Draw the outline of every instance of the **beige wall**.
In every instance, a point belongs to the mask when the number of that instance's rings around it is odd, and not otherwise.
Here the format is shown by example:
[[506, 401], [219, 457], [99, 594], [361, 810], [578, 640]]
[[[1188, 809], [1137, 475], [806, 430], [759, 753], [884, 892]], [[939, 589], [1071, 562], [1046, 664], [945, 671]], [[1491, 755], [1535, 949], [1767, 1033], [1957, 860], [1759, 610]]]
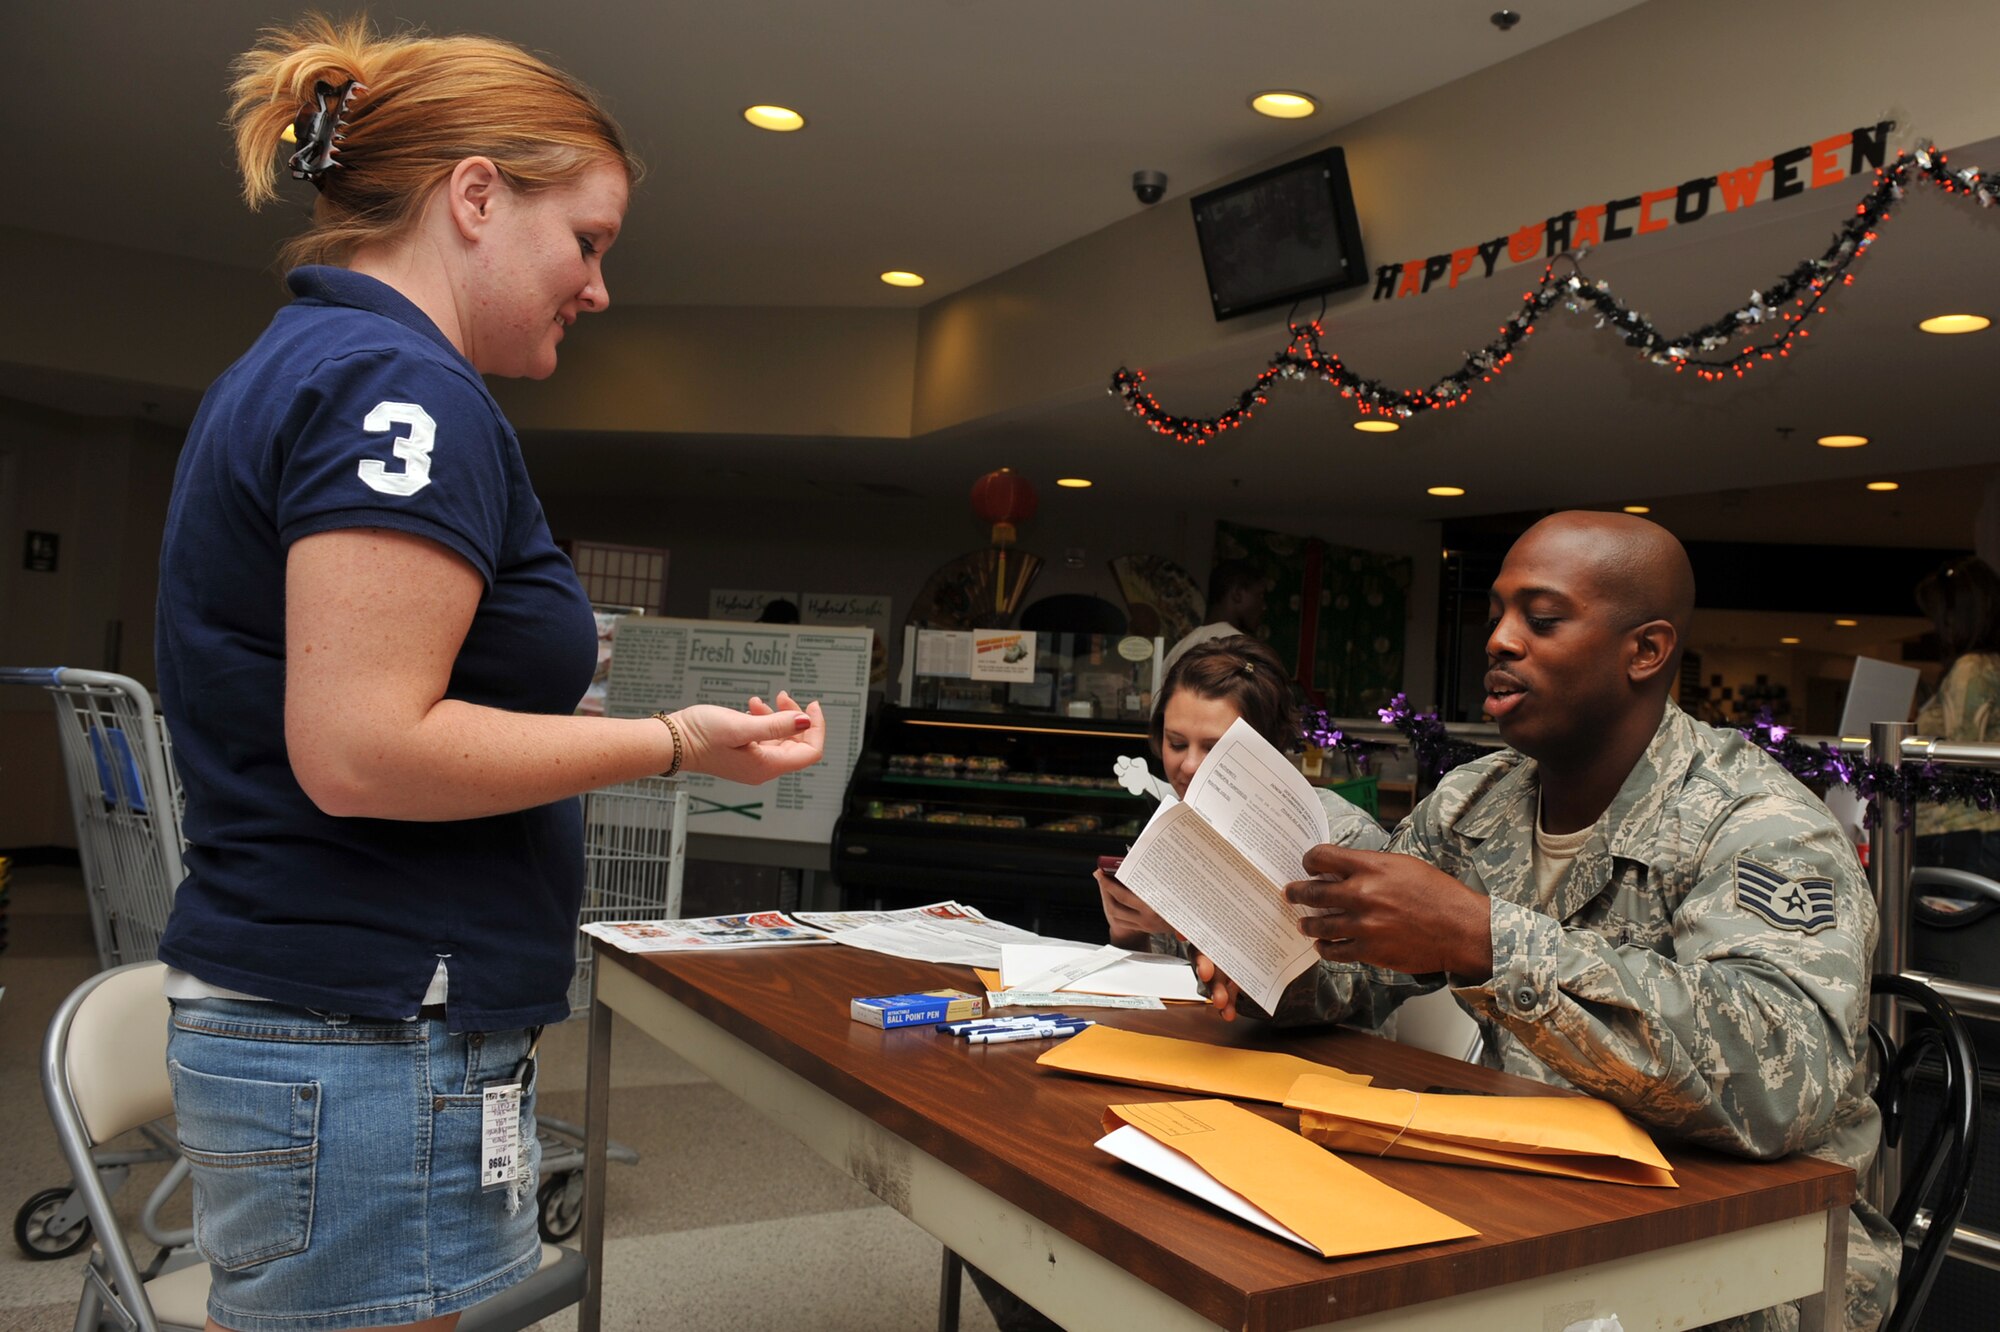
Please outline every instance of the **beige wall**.
[[[914, 310], [796, 309], [782, 312], [742, 308], [614, 307], [591, 320], [573, 347], [564, 347], [561, 373], [545, 381], [495, 380], [491, 388], [517, 428], [684, 434], [905, 438], [911, 433], [911, 405], [918, 324]], [[771, 357], [784, 356], [784, 373], [775, 373]]]
[[[705, 617], [709, 589], [716, 587], [888, 594], [899, 625], [928, 576], [948, 559], [986, 546], [989, 535], [968, 507], [867, 498], [795, 506], [781, 524], [745, 525], [738, 513], [713, 506], [677, 506], [596, 495], [543, 494], [553, 530], [603, 541], [667, 547], [671, 553], [667, 614]], [[1132, 553], [1154, 553], [1178, 561], [1204, 585], [1211, 564], [1214, 523], [1218, 517], [1411, 558], [1414, 575], [1406, 622], [1405, 687], [1415, 698], [1429, 699], [1433, 693], [1439, 528], [1431, 522], [1345, 519], [1321, 531], [1291, 515], [1268, 515], [1206, 506], [1170, 511], [1112, 510], [1057, 492], [1044, 495], [1035, 518], [1021, 527], [1019, 547], [1044, 561], [1027, 600], [1068, 592], [1090, 594], [1122, 607], [1125, 603], [1107, 564], [1112, 557]]]
[[[2000, 135], [2000, 99], [1991, 94], [1991, 54], [2000, 47], [2000, 7], [1989, 0], [1922, 0], [1893, 9], [1856, 0], [1656, 0], [1342, 128], [1280, 160], [1333, 144], [1344, 149], [1371, 264], [1407, 261], [1483, 241], [1570, 207], [1671, 185], [1888, 117], [1901, 126], [1891, 145], [1931, 140], [1948, 147]], [[1253, 366], [1268, 356], [1283, 310], [1218, 324], [1212, 319], [1186, 202], [1173, 200], [925, 307], [914, 423], [919, 434], [1106, 382], [1117, 365], [1157, 366], [1247, 338]], [[1393, 302], [1371, 302], [1372, 287], [1343, 294], [1331, 303], [1344, 327], [1396, 316]]]
[[[0, 402], [0, 665], [115, 670], [154, 687], [152, 621], [160, 542], [179, 433], [135, 421], [67, 416]], [[0, 694], [0, 847], [75, 845], [74, 833], [57, 758], [51, 701], [41, 690], [5, 685]], [[26, 531], [52, 531], [60, 537], [58, 569], [50, 574], [22, 568]]]
[[[1886, 117], [1900, 122], [1896, 142], [1970, 143], [2000, 135], [2000, 99], [1991, 95], [1990, 54], [2000, 47], [2000, 7], [1987, 0], [1917, 0], [1894, 10], [1852, 0], [1665, 0], [1633, 9], [1326, 135], [1346, 149], [1371, 261], [1409, 260], [1487, 239], [1571, 206], [1674, 183]], [[1186, 201], [1175, 199], [927, 306], [920, 312], [615, 307], [565, 357], [565, 373], [542, 385], [507, 385], [500, 397], [524, 428], [893, 438], [917, 435], [1100, 387], [1118, 364], [1160, 365], [1239, 342], [1260, 363], [1282, 312], [1217, 324], [1210, 316]], [[96, 247], [0, 228], [0, 293], [35, 316], [0, 326], [0, 366], [45, 367], [197, 392], [252, 339], [281, 295], [273, 276]], [[1344, 324], [1400, 316], [1362, 289], [1335, 303]], [[742, 353], [781, 328], [787, 375], [777, 378]]]

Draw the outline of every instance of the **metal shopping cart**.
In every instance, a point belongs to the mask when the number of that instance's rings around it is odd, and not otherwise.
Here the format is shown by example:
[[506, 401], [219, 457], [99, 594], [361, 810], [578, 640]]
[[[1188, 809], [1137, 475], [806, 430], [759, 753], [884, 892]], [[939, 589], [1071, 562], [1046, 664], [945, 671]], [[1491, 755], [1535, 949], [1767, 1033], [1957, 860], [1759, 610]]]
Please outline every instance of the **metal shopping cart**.
[[184, 875], [180, 821], [182, 797], [173, 769], [168, 731], [143, 684], [123, 675], [64, 668], [0, 668], [0, 684], [38, 686], [49, 692], [55, 705], [59, 738], [100, 967], [105, 968], [154, 959], [176, 887]]
[[[169, 731], [145, 687], [130, 677], [69, 668], [0, 668], [0, 683], [40, 687], [52, 695], [101, 969], [154, 959], [176, 887], [184, 876], [181, 791], [173, 763]], [[656, 919], [679, 915], [685, 848], [686, 792], [679, 782], [647, 778], [599, 789], [582, 796], [586, 862], [583, 920]], [[541, 1116], [542, 1178], [538, 1191], [540, 1230], [551, 1243], [572, 1235], [580, 1223], [585, 1142], [580, 1124]], [[78, 1252], [92, 1239], [82, 1200], [70, 1185], [39, 1190], [16, 1212], [15, 1241], [30, 1259], [56, 1259]], [[99, 1152], [96, 1156], [107, 1193], [116, 1191], [137, 1164], [174, 1159], [176, 1164], [152, 1195], [141, 1224], [163, 1251], [189, 1239], [153, 1224], [161, 1204], [187, 1173], [171, 1134], [153, 1124], [142, 1130], [153, 1146], [135, 1151]], [[570, 998], [573, 1018], [588, 1012], [592, 953], [580, 933]], [[637, 1163], [635, 1150], [608, 1142], [606, 1156], [625, 1165]]]
[[[177, 885], [183, 876], [182, 796], [172, 762], [169, 734], [144, 685], [124, 675], [65, 668], [0, 668], [0, 683], [44, 688], [54, 701], [59, 741], [100, 970], [155, 958]], [[59, 1259], [81, 1250], [93, 1237], [83, 1201], [71, 1185], [46, 1188], [31, 1195], [15, 1214], [13, 1237], [30, 1259]], [[107, 1194], [122, 1186], [134, 1165], [178, 1159], [172, 1136], [155, 1124], [141, 1130], [150, 1147], [98, 1152], [94, 1157]], [[185, 1171], [178, 1164], [154, 1195], [145, 1217], [147, 1233], [167, 1248], [180, 1237], [153, 1224], [159, 1204]]]
[[[593, 790], [582, 797], [586, 872], [586, 887], [580, 922], [673, 918], [680, 916], [688, 795], [680, 781], [650, 777]], [[537, 1113], [538, 1131], [542, 1149], [541, 1178], [537, 1194], [539, 1227], [543, 1238], [553, 1243], [571, 1236], [581, 1223], [586, 1150], [582, 1125]], [[589, 938], [579, 931], [570, 999], [572, 1021], [587, 1014], [590, 1002], [593, 956]], [[639, 1156], [631, 1148], [609, 1141], [602, 1148], [608, 1160], [635, 1165]]]

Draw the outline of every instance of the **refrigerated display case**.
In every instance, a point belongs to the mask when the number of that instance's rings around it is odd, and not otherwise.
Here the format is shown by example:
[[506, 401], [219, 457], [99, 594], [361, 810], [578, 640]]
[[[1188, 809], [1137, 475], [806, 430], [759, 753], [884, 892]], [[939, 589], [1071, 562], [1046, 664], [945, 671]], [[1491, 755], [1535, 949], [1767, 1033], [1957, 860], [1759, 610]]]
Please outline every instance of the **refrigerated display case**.
[[1031, 712], [982, 714], [891, 706], [875, 718], [835, 832], [832, 861], [845, 907], [900, 907], [955, 897], [996, 917], [1049, 936], [1102, 943], [1107, 933], [1092, 874], [1099, 856], [1121, 855], [1153, 812], [1154, 800], [1125, 791], [1113, 775], [1115, 758], [1148, 754], [1143, 722], [1112, 723]]

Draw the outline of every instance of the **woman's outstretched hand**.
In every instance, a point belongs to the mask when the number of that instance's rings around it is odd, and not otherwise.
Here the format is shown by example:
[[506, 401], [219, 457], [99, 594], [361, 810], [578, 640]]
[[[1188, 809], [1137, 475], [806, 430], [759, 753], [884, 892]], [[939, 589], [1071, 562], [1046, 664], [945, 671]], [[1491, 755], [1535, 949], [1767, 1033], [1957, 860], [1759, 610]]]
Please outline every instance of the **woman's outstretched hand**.
[[802, 708], [784, 691], [779, 692], [775, 708], [755, 696], [749, 700], [747, 713], [709, 704], [697, 704], [672, 714], [684, 733], [688, 752], [683, 755], [682, 770], [705, 773], [733, 782], [755, 785], [814, 764], [823, 756], [827, 725], [817, 700]]

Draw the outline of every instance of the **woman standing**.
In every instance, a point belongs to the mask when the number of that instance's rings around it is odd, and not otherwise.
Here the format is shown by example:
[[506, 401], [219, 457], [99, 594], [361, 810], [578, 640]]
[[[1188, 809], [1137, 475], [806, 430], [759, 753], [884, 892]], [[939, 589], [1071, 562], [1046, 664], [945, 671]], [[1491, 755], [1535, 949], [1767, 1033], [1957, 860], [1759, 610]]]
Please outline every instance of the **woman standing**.
[[[237, 61], [231, 116], [247, 203], [275, 200], [281, 163], [318, 190], [311, 228], [286, 248], [292, 302], [207, 394], [179, 463], [161, 562], [158, 674], [187, 794], [188, 870], [160, 949], [175, 1010], [169, 1048], [179, 1133], [194, 1172], [197, 1241], [211, 1265], [210, 1325], [248, 1332], [454, 1324], [460, 1311], [534, 1272], [539, 1254], [533, 1205], [533, 1036], [565, 1016], [583, 874], [579, 792], [649, 774], [697, 771], [754, 783], [817, 761], [826, 731], [817, 706], [694, 707], [646, 720], [572, 716], [595, 665], [595, 626], [572, 567], [553, 543], [514, 436], [481, 376], [546, 377], [577, 318], [608, 306], [603, 258], [618, 236], [637, 165], [615, 124], [586, 89], [523, 50], [485, 37], [378, 36], [364, 19], [338, 26], [316, 15], [265, 37]], [[518, 1158], [483, 1181], [482, 1126], [508, 1128], [504, 1087], [519, 1085]]]

